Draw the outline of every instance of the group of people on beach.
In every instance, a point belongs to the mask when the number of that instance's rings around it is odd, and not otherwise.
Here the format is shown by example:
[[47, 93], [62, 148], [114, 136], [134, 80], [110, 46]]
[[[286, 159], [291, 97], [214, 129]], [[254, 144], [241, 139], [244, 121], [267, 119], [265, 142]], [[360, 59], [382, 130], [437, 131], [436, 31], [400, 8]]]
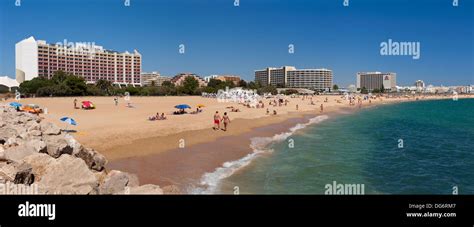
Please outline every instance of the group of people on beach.
[[218, 111], [216, 111], [216, 113], [214, 115], [214, 125], [213, 129], [216, 130], [222, 129], [221, 128], [220, 124], [222, 121], [224, 128], [222, 128], [223, 131], [227, 131], [227, 127], [230, 123], [230, 119], [226, 112], [224, 112], [224, 116], [221, 118]]
[[167, 118], [165, 115], [165, 113], [163, 113], [160, 115], [158, 111], [155, 116], [153, 116], [149, 117], [150, 122], [151, 121], [160, 120], [166, 120]]

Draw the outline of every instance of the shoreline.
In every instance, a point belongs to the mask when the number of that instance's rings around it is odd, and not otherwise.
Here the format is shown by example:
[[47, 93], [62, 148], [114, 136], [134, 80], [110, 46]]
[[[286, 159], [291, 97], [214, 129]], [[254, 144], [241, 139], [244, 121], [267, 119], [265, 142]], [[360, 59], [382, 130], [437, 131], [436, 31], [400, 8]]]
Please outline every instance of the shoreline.
[[[341, 114], [349, 114], [354, 111], [359, 110], [349, 110], [343, 109], [322, 114], [303, 114], [299, 116], [295, 116], [279, 121], [253, 128], [249, 131], [220, 137], [206, 142], [201, 142], [181, 148], [176, 148], [142, 156], [130, 157], [111, 161], [108, 165], [109, 168], [121, 169], [121, 170], [134, 172], [143, 183], [155, 183], [164, 186], [173, 185], [179, 187], [183, 193], [193, 193], [193, 189], [206, 190], [205, 188], [198, 188], [204, 175], [214, 172], [226, 163], [226, 168], [230, 167], [231, 162], [238, 162], [247, 156], [255, 154], [254, 148], [252, 148], [251, 144], [254, 138], [270, 138], [276, 135], [288, 133], [289, 129], [299, 124], [303, 125], [308, 123], [311, 119], [322, 116], [331, 118]], [[241, 120], [244, 121], [252, 121], [250, 120]]]
[[[293, 110], [279, 115], [266, 115], [247, 118], [235, 118], [231, 123], [228, 131], [224, 132], [211, 130], [211, 126], [197, 129], [185, 130], [164, 135], [159, 135], [140, 137], [134, 139], [130, 142], [108, 147], [100, 151], [110, 160], [115, 160], [140, 156], [144, 156], [177, 149], [179, 145], [180, 139], [184, 139], [185, 146], [189, 146], [204, 143], [209, 143], [217, 140], [222, 137], [233, 136], [252, 131], [257, 128], [272, 124], [276, 124], [294, 118], [300, 118], [306, 115], [315, 115], [320, 114], [319, 109], [297, 111]], [[361, 109], [372, 108], [381, 105], [396, 103], [418, 101], [427, 101], [432, 100], [451, 99], [451, 97], [437, 97], [417, 100], [413, 99], [385, 99], [381, 101], [377, 100], [370, 104], [364, 104]], [[341, 109], [353, 111], [358, 110], [357, 106], [347, 106], [345, 103], [340, 105], [325, 107], [324, 113], [330, 113]], [[144, 149], [138, 152], [130, 152], [130, 149], [134, 149], [138, 146]], [[320, 107], [318, 102], [314, 107]], [[474, 98], [473, 96], [466, 98]]]
[[[375, 107], [386, 104], [395, 104], [410, 101], [429, 101], [434, 99], [425, 99], [423, 100], [403, 100], [387, 102], [383, 102], [372, 105], [367, 105], [360, 109], [355, 106], [334, 108], [321, 114], [313, 112], [304, 112], [289, 114], [275, 121], [270, 122], [266, 122], [260, 126], [248, 128], [239, 132], [235, 132], [230, 135], [220, 136], [203, 140], [199, 138], [206, 134], [207, 129], [190, 132], [199, 136], [194, 135], [195, 141], [183, 148], [165, 149], [161, 148], [160, 151], [148, 153], [142, 156], [122, 158], [112, 160], [109, 164], [110, 168], [121, 169], [125, 171], [133, 172], [138, 175], [139, 179], [145, 183], [151, 183], [158, 184], [163, 186], [172, 185], [178, 186], [185, 193], [208, 193], [213, 191], [202, 187], [215, 187], [217, 182], [223, 177], [216, 172], [221, 171], [225, 174], [232, 174], [234, 170], [225, 171], [226, 168], [232, 168], [232, 165], [241, 165], [240, 161], [249, 161], [244, 166], [251, 163], [254, 157], [248, 157], [252, 155], [266, 155], [264, 154], [256, 154], [251, 145], [253, 138], [266, 138], [275, 136], [286, 133], [292, 128], [299, 124], [307, 124], [310, 119], [319, 116], [327, 116], [331, 119], [340, 115], [351, 114], [358, 111]], [[188, 134], [184, 132], [172, 136], [150, 139], [149, 138], [148, 143], [160, 143], [159, 140], [165, 141], [174, 140], [178, 138], [187, 138]], [[243, 123], [255, 120], [239, 119]], [[118, 149], [128, 150], [123, 147]], [[239, 166], [236, 171], [241, 169]]]

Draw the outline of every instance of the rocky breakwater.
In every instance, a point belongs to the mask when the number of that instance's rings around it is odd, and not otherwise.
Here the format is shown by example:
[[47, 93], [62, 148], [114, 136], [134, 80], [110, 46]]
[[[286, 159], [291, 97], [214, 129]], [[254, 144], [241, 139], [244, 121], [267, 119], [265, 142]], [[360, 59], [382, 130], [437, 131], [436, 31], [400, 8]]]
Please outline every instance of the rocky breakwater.
[[105, 157], [93, 149], [85, 148], [70, 135], [52, 123], [44, 121], [36, 115], [17, 111], [10, 107], [0, 105], [0, 185], [20, 186], [33, 187], [36, 193], [43, 194], [164, 194], [163, 189], [156, 185], [140, 185], [137, 177], [132, 174], [115, 170], [108, 171], [105, 167], [107, 161]]

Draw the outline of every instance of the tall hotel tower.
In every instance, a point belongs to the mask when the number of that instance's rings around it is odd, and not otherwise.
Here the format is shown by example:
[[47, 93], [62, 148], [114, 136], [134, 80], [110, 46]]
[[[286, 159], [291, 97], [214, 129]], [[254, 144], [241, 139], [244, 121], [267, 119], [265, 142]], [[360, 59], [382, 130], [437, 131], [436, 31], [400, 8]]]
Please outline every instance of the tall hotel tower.
[[30, 80], [39, 76], [50, 78], [59, 70], [70, 73], [84, 78], [87, 83], [94, 83], [99, 79], [107, 80], [120, 85], [141, 85], [140, 75], [141, 71], [141, 54], [134, 50], [134, 53], [125, 52], [121, 53], [115, 51], [107, 50], [100, 46], [93, 44], [81, 43], [53, 44], [49, 44], [42, 40], [35, 40], [33, 36], [16, 43], [16, 80], [20, 83], [26, 80]]
[[278, 87], [295, 88], [305, 88], [309, 89], [322, 90], [331, 89], [333, 84], [333, 77], [332, 70], [326, 69], [297, 69], [292, 66], [284, 66], [280, 68], [268, 68], [261, 70], [255, 70], [255, 81], [259, 83], [264, 86], [270, 85]]

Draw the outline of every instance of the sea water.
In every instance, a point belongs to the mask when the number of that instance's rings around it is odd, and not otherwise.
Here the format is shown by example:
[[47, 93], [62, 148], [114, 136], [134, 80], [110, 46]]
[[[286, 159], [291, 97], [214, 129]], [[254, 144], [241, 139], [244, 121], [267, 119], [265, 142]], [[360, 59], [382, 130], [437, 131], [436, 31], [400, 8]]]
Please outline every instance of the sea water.
[[209, 173], [208, 177], [219, 180], [212, 184], [213, 193], [266, 194], [325, 194], [330, 183], [364, 185], [364, 194], [474, 194], [474, 99], [460, 99], [456, 101], [449, 100], [421, 101], [382, 105], [375, 107], [363, 109], [354, 113], [331, 117], [319, 116], [314, 122], [297, 126], [285, 133], [266, 138], [254, 138], [251, 145], [255, 153], [242, 162], [236, 160], [221, 168], [219, 172]]

